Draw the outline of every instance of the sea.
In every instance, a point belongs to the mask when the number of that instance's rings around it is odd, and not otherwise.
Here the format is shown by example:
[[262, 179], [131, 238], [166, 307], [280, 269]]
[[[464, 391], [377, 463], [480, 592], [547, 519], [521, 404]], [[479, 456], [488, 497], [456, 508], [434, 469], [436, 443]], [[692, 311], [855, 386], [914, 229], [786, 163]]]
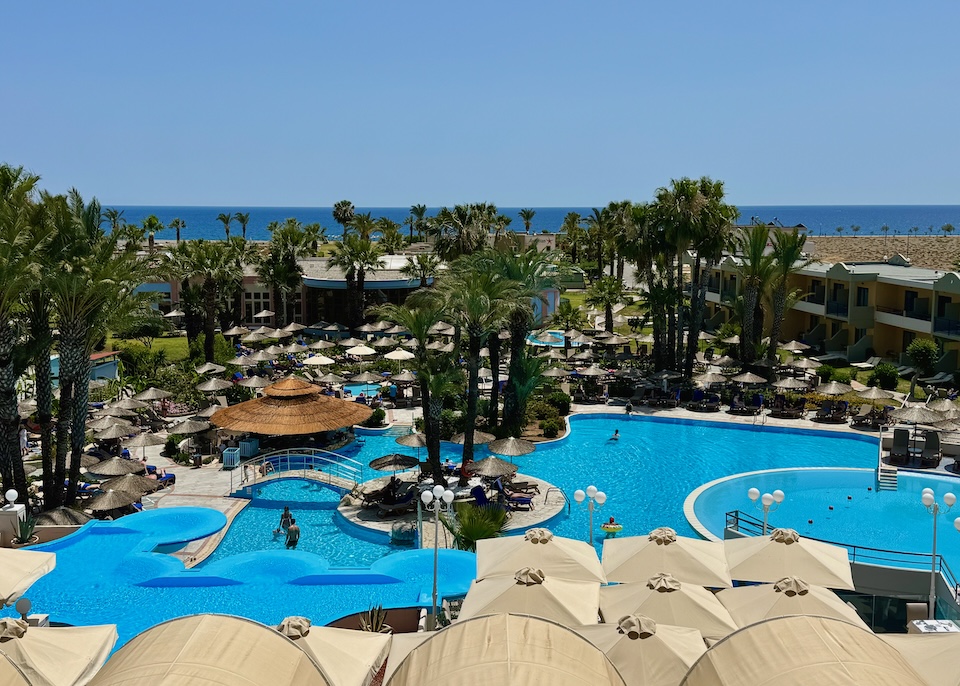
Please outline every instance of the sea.
[[[883, 205], [769, 206], [739, 206], [741, 224], [749, 224], [756, 220], [790, 227], [802, 224], [811, 236], [882, 235], [881, 227], [890, 226], [889, 235], [906, 234], [917, 226], [917, 235], [940, 235], [942, 226], [949, 224], [960, 228], [960, 205]], [[175, 217], [183, 220], [187, 227], [181, 231], [181, 239], [222, 239], [225, 235], [223, 224], [216, 217], [221, 213], [250, 213], [246, 237], [251, 240], [269, 240], [270, 236], [266, 227], [271, 222], [294, 218], [305, 224], [320, 223], [331, 237], [341, 235], [341, 226], [334, 221], [331, 207], [234, 207], [212, 206], [129, 206], [105, 205], [123, 211], [123, 217], [128, 223], [139, 224], [146, 217], [155, 214], [166, 227]], [[576, 212], [585, 217], [592, 213], [589, 207], [543, 207], [534, 209], [536, 213], [531, 224], [531, 232], [557, 232], [568, 212]], [[400, 224], [410, 215], [408, 207], [356, 207], [356, 213], [370, 213], [373, 218], [386, 217]], [[521, 208], [503, 208], [499, 212], [513, 219], [508, 229], [518, 232], [524, 232], [524, 225], [518, 214]], [[159, 240], [176, 238], [172, 230], [165, 230], [155, 235]], [[241, 227], [235, 220], [230, 227], [231, 235], [240, 235]], [[426, 214], [433, 217], [439, 208], [430, 208]]]

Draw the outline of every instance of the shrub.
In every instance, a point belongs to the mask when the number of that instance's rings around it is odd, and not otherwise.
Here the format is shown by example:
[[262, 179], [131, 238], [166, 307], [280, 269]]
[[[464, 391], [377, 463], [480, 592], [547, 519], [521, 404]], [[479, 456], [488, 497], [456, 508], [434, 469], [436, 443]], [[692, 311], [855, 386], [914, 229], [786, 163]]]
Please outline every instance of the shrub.
[[871, 373], [868, 379], [868, 386], [878, 386], [884, 390], [895, 390], [899, 382], [899, 374], [895, 365], [886, 362], [877, 365]]
[[555, 419], [552, 418], [541, 421], [539, 426], [543, 433], [544, 437], [549, 438], [556, 438], [559, 434], [561, 430], [561, 423], [559, 418]]
[[453, 435], [463, 431], [464, 421], [462, 413], [455, 410], [446, 409], [441, 412], [440, 423], [440, 436], [442, 440], [450, 440]]
[[832, 375], [831, 380], [836, 382], [845, 384], [849, 384], [851, 380], [851, 374], [849, 371], [841, 370], [835, 370]]
[[571, 403], [571, 397], [567, 394], [561, 391], [555, 391], [545, 398], [546, 402], [555, 408], [560, 416], [564, 416], [569, 415]]
[[817, 369], [816, 374], [821, 378], [821, 382], [824, 383], [831, 381], [834, 377], [836, 371], [833, 366], [827, 365], [822, 365]]
[[386, 414], [382, 408], [376, 408], [368, 419], [361, 423], [362, 426], [370, 428], [375, 428], [383, 425]]
[[536, 419], [537, 420], [555, 419], [560, 416], [556, 407], [542, 400], [534, 400], [528, 403], [527, 410], [527, 415], [528, 421]]

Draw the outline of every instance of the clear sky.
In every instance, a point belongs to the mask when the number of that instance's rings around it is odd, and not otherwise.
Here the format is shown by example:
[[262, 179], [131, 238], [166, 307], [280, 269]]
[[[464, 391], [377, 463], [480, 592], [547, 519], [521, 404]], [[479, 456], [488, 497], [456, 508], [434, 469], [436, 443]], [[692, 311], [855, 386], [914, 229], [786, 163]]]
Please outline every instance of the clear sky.
[[359, 206], [443, 205], [484, 200], [503, 206], [587, 206], [622, 199], [644, 200], [675, 177], [708, 175], [725, 181], [729, 199], [738, 204], [960, 204], [960, 2], [830, 0], [731, 2], [403, 1], [278, 2], [233, 0], [75, 2], [0, 2], [0, 161], [23, 165], [43, 176], [46, 187], [60, 192], [73, 185], [109, 204], [324, 206], [346, 197]]

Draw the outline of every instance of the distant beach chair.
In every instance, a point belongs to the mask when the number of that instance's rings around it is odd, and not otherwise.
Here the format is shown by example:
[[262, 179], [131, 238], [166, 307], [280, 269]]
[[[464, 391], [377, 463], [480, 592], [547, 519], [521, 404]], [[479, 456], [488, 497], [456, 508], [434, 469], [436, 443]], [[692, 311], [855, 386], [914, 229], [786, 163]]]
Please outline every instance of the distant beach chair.
[[895, 465], [904, 466], [908, 463], [910, 458], [909, 447], [910, 437], [909, 430], [901, 428], [894, 429], [893, 440], [890, 453], [890, 462]]
[[940, 433], [935, 431], [926, 432], [924, 446], [920, 455], [921, 467], [935, 467], [939, 466], [942, 457]]
[[874, 356], [863, 362], [854, 362], [850, 365], [859, 369], [873, 369], [882, 361], [882, 357], [878, 356]]
[[949, 383], [953, 381], [953, 374], [943, 372], [939, 372], [933, 376], [924, 378], [920, 378], [917, 380], [921, 383], [930, 384]]

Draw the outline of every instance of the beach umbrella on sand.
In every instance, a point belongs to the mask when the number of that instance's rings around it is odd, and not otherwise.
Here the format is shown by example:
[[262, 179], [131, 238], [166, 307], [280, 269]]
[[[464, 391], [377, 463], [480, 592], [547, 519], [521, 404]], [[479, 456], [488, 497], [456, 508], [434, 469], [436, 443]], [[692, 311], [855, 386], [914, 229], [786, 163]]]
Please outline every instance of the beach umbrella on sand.
[[86, 504], [88, 509], [94, 512], [111, 510], [128, 506], [140, 499], [141, 495], [123, 491], [109, 490], [96, 496]]
[[110, 407], [113, 407], [128, 410], [133, 410], [144, 409], [149, 407], [148, 403], [130, 398], [124, 398], [116, 402], [110, 404]]
[[336, 361], [323, 355], [318, 354], [307, 358], [303, 362], [303, 364], [311, 366], [323, 366], [332, 364]]
[[328, 373], [324, 375], [317, 378], [318, 383], [331, 384], [342, 384], [346, 382], [346, 380], [344, 377], [337, 375], [333, 373]]
[[328, 349], [337, 346], [333, 342], [322, 339], [307, 346], [309, 349], [318, 350]]
[[35, 517], [36, 524], [46, 526], [76, 526], [84, 524], [92, 520], [94, 518], [81, 511], [66, 507], [61, 506], [49, 511], [43, 512]]
[[517, 473], [518, 467], [514, 464], [505, 461], [495, 456], [491, 456], [482, 460], [474, 462], [470, 469], [470, 473], [489, 478], [500, 478], [506, 476], [511, 476]]
[[488, 444], [488, 450], [492, 453], [511, 457], [529, 454], [535, 450], [535, 446], [532, 442], [513, 437], [510, 437], [494, 441]]
[[851, 386], [834, 381], [820, 385], [815, 388], [816, 392], [826, 395], [842, 395], [850, 392], [853, 390]]
[[241, 336], [249, 334], [250, 330], [245, 327], [241, 326], [235, 326], [222, 333], [225, 336]]
[[418, 466], [419, 460], [415, 457], [407, 455], [394, 453], [383, 456], [370, 461], [369, 466], [373, 469], [380, 471], [392, 471], [394, 472], [407, 469]]
[[209, 422], [188, 419], [178, 423], [167, 430], [169, 435], [185, 435], [197, 433], [210, 429], [211, 426]]
[[807, 388], [810, 385], [802, 380], [791, 377], [786, 377], [788, 378], [780, 379], [772, 384], [773, 387], [779, 389], [788, 389], [795, 390]]
[[145, 467], [139, 461], [115, 457], [98, 463], [91, 467], [86, 468], [88, 472], [95, 475], [107, 477], [118, 476], [129, 474], [145, 473]]
[[[475, 430], [473, 439], [474, 445], [478, 445], [487, 444], [497, 439], [495, 435], [477, 430]], [[464, 443], [465, 435], [464, 433], [458, 433], [451, 437], [451, 442], [462, 445]]]
[[210, 362], [208, 362], [196, 368], [196, 373], [201, 375], [209, 373], [220, 373], [225, 371], [225, 367], [221, 365]]
[[875, 386], [874, 387], [870, 387], [866, 390], [858, 393], [858, 397], [869, 400], [874, 400], [891, 399], [895, 396], [891, 392], [883, 390]]
[[745, 372], [731, 378], [730, 380], [734, 382], [746, 384], [755, 384], [766, 383], [767, 379], [758, 375], [749, 372]]
[[116, 491], [134, 494], [138, 496], [158, 490], [159, 485], [158, 481], [144, 476], [132, 474], [122, 476], [111, 479], [101, 484], [101, 489], [105, 491]]
[[134, 396], [133, 399], [143, 401], [149, 401], [165, 399], [171, 397], [172, 393], [154, 387], [150, 387], [144, 391]]
[[412, 447], [419, 448], [426, 447], [426, 436], [422, 433], [412, 433], [408, 434], [405, 434], [397, 438], [395, 442], [406, 447]]
[[196, 388], [202, 392], [215, 392], [227, 389], [232, 387], [233, 383], [222, 379], [214, 378], [197, 385]]
[[95, 437], [98, 440], [107, 440], [121, 438], [125, 437], [133, 431], [132, 427], [128, 425], [119, 424], [115, 424], [96, 434]]

